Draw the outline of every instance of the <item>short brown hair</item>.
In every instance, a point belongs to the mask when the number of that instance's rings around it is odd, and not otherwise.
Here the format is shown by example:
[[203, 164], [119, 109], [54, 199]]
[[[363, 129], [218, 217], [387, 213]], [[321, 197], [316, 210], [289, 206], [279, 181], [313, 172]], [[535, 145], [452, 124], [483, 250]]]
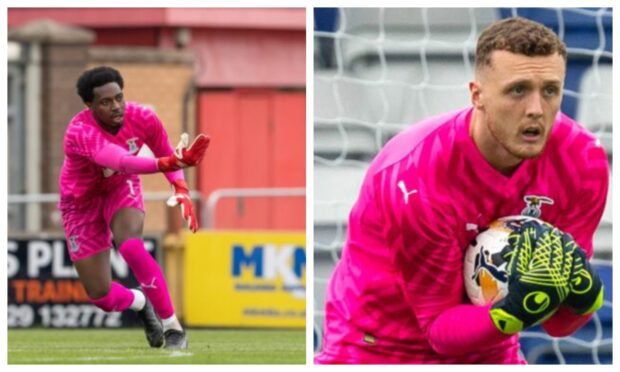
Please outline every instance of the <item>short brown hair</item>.
[[517, 54], [521, 54], [527, 56], [548, 56], [558, 52], [566, 61], [566, 45], [561, 41], [554, 31], [540, 23], [521, 17], [512, 17], [495, 22], [483, 31], [479, 37], [476, 49], [475, 64], [477, 69], [484, 66], [490, 66], [491, 62], [491, 53], [496, 50], [502, 50]]

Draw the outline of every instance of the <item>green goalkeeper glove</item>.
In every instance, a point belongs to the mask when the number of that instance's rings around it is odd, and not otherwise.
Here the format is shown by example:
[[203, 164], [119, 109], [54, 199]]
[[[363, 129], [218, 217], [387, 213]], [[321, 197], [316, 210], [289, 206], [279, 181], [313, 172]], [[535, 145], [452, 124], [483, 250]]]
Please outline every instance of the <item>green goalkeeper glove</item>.
[[573, 265], [570, 283], [570, 292], [564, 303], [571, 308], [578, 314], [586, 315], [593, 313], [602, 307], [604, 298], [604, 289], [603, 284], [597, 272], [589, 263], [585, 253], [571, 238], [573, 248]]
[[509, 239], [509, 247], [504, 254], [504, 258], [508, 261], [507, 270], [509, 279], [508, 292], [506, 297], [494, 304], [489, 312], [494, 324], [502, 333], [513, 334], [533, 325], [540, 323], [552, 315], [560, 304], [566, 299], [570, 292], [569, 285], [573, 260], [572, 249], [570, 242], [572, 238], [549, 224], [536, 221], [526, 221], [520, 229], [510, 234]]

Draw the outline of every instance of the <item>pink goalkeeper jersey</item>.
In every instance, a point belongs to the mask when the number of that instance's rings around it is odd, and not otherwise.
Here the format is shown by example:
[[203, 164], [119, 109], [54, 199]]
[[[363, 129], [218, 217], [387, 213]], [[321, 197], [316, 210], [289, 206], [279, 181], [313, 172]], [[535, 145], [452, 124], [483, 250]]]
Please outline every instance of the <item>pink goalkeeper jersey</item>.
[[358, 199], [350, 213], [347, 239], [343, 254], [332, 275], [327, 292], [324, 346], [316, 361], [343, 363], [518, 363], [518, 335], [476, 352], [453, 357], [438, 354], [429, 343], [429, 330], [437, 316], [460, 304], [469, 303], [464, 292], [462, 267], [464, 250], [477, 234], [477, 229], [502, 216], [521, 214], [536, 215], [572, 235], [591, 257], [593, 235], [603, 213], [608, 185], [609, 172], [606, 154], [594, 136], [564, 114], [558, 115], [544, 151], [539, 157], [523, 161], [511, 177], [506, 177], [494, 169], [483, 157], [469, 135], [472, 108], [424, 120], [393, 138], [376, 157], [368, 169]]
[[65, 159], [61, 170], [60, 181], [61, 205], [65, 203], [72, 203], [98, 195], [118, 184], [126, 181], [127, 176], [103, 167], [95, 163], [94, 158], [97, 153], [108, 144], [113, 143], [136, 155], [145, 143], [150, 148], [156, 157], [170, 155], [173, 151], [162, 123], [153, 111], [138, 104], [127, 102], [125, 108], [124, 122], [119, 132], [115, 135], [105, 131], [97, 124], [90, 110], [86, 109], [77, 114], [68, 125], [64, 140], [64, 147]]

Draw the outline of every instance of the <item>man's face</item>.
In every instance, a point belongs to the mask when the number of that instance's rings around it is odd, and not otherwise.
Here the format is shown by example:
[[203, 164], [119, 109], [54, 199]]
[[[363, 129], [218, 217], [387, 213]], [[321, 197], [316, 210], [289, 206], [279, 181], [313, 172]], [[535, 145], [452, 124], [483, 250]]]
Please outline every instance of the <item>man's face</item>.
[[558, 53], [548, 56], [537, 56], [531, 57], [506, 51], [494, 51], [491, 56], [491, 65], [481, 68], [477, 73], [477, 81], [472, 84], [472, 97], [476, 108], [484, 112], [485, 127], [494, 140], [509, 154], [519, 159], [531, 158], [540, 154], [543, 150], [561, 103], [565, 72], [565, 60]]
[[110, 127], [118, 127], [122, 125], [124, 117], [125, 103], [122, 90], [116, 82], [111, 82], [93, 89], [94, 96], [93, 101], [87, 104], [95, 117], [100, 123]]

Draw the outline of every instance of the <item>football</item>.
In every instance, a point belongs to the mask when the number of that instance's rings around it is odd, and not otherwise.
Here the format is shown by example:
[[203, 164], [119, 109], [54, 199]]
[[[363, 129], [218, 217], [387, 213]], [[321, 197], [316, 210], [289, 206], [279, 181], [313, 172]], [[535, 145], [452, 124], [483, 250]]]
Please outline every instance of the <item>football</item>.
[[508, 240], [509, 235], [520, 227], [524, 222], [533, 221], [543, 222], [533, 217], [519, 215], [504, 217], [494, 221], [470, 243], [465, 253], [464, 262], [464, 283], [467, 294], [472, 303], [476, 305], [485, 305], [497, 302], [507, 295], [508, 289], [507, 261], [503, 258], [507, 250], [511, 249]]

